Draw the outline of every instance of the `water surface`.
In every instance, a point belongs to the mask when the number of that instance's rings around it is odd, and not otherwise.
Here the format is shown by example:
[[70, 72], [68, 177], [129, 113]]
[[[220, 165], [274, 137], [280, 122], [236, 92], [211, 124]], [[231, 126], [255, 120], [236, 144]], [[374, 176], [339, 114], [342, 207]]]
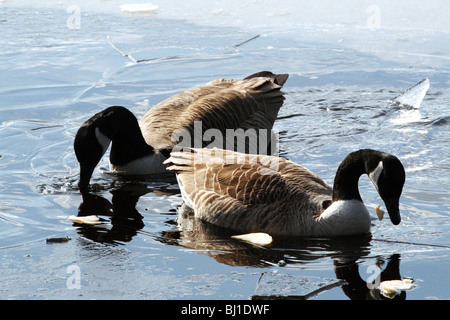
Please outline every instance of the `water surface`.
[[[0, 4], [0, 230], [1, 275], [0, 297], [4, 299], [250, 299], [254, 298], [363, 299], [383, 298], [378, 291], [368, 289], [373, 280], [407, 277], [414, 278], [418, 287], [397, 297], [401, 299], [448, 299], [450, 254], [449, 139], [450, 62], [449, 29], [431, 29], [392, 25], [372, 31], [363, 25], [336, 22], [298, 23], [293, 17], [296, 7], [266, 15], [267, 23], [240, 24], [234, 7], [204, 9], [204, 15], [195, 15], [188, 9], [180, 19], [161, 4], [158, 14], [149, 16], [126, 17], [117, 12], [118, 2], [99, 2], [91, 9], [82, 5], [80, 29], [67, 28], [67, 3], [39, 6], [7, 2]], [[72, 145], [77, 128], [93, 114], [111, 105], [125, 105], [139, 118], [155, 104], [176, 93], [220, 77], [239, 78], [261, 70], [291, 74], [285, 86], [286, 100], [275, 126], [280, 136], [280, 154], [309, 168], [331, 185], [339, 162], [350, 152], [360, 148], [374, 148], [394, 154], [404, 163], [407, 177], [401, 201], [402, 223], [394, 227], [388, 219], [377, 221], [373, 208], [383, 203], [367, 177], [360, 179], [360, 192], [373, 217], [372, 235], [348, 239], [292, 239], [276, 242], [268, 248], [257, 247], [231, 239], [229, 233], [191, 221], [177, 221], [177, 208], [183, 203], [176, 182], [165, 177], [141, 181], [124, 181], [108, 174], [108, 159], [104, 157], [91, 180], [100, 186], [98, 192], [83, 196], [76, 190], [78, 167]], [[412, 110], [389, 105], [389, 100], [427, 76], [431, 86], [420, 108]], [[78, 214], [99, 214], [105, 222], [99, 226], [89, 227], [74, 225], [67, 217]], [[259, 2], [243, 5], [242, 10], [263, 10]], [[256, 35], [261, 36], [241, 46], [235, 46]], [[137, 62], [119, 53], [129, 53]], [[66, 241], [46, 241], [66, 237]]]

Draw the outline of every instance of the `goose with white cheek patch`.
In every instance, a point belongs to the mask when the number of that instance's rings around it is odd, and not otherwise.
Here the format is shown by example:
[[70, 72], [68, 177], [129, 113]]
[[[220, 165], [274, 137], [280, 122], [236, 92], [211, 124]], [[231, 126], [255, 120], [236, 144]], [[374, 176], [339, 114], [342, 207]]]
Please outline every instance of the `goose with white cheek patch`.
[[[271, 130], [284, 100], [283, 92], [280, 90], [288, 78], [288, 74], [274, 74], [266, 70], [249, 76], [242, 80], [233, 80], [221, 79], [212, 81], [204, 86], [187, 90], [169, 98], [150, 109], [139, 122], [129, 110], [120, 106], [110, 107], [98, 113], [82, 124], [76, 135], [74, 143], [75, 154], [80, 165], [80, 178], [78, 186], [81, 190], [87, 188], [95, 168], [110, 145], [110, 168], [112, 173], [131, 175], [162, 173], [166, 171], [166, 166], [162, 163], [170, 156], [170, 150], [187, 136], [182, 133], [187, 133], [192, 140], [189, 146], [194, 146], [194, 140], [202, 137], [193, 137], [196, 121], [201, 124], [201, 135], [209, 129], [215, 129], [225, 137], [226, 129], [255, 129], [256, 134], [261, 129]], [[200, 145], [204, 147], [212, 141], [200, 141]], [[267, 152], [268, 145], [261, 147], [261, 151]]]
[[392, 222], [395, 226], [400, 223], [399, 200], [405, 180], [404, 167], [397, 157], [383, 152], [369, 149], [360, 150], [350, 153], [337, 168], [333, 189], [314, 173], [303, 167], [288, 160], [272, 156], [242, 154], [231, 151], [216, 149], [193, 149], [183, 152], [173, 152], [166, 162], [169, 170], [176, 172], [178, 182], [186, 205], [193, 209], [195, 217], [216, 225], [242, 233], [264, 232], [274, 236], [324, 236], [328, 237], [356, 235], [369, 232], [371, 223], [369, 213], [361, 198], [358, 187], [360, 175], [367, 174], [374, 184], [385, 204]]

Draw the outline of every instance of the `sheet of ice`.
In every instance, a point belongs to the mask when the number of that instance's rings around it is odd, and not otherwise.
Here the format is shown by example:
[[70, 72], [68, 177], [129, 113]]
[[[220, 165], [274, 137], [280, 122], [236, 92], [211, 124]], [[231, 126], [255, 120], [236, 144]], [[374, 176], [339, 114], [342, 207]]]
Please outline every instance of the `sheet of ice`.
[[153, 14], [157, 13], [158, 6], [150, 3], [135, 3], [131, 4], [124, 4], [120, 6], [121, 12], [125, 15], [129, 16], [138, 15], [146, 15]]
[[302, 276], [277, 272], [265, 272], [260, 277], [257, 288], [251, 299], [308, 299], [315, 296], [321, 292], [340, 286], [343, 282], [341, 280], [318, 277]]
[[[338, 2], [331, 0], [316, 2], [301, 0], [284, 0], [280, 2], [261, 0], [226, 1], [212, 0], [208, 1], [198, 0], [185, 1], [177, 0], [166, 1], [158, 0], [140, 0], [132, 0], [128, 5], [126, 0], [93, 1], [89, 0], [54, 0], [42, 1], [26, 0], [0, 2], [0, 7], [34, 7], [42, 13], [48, 8], [60, 10], [60, 17], [69, 22], [78, 18], [80, 30], [86, 33], [87, 17], [93, 13], [124, 15], [127, 11], [134, 20], [142, 18], [140, 12], [153, 12], [157, 6], [157, 14], [146, 14], [144, 18], [182, 21], [210, 27], [238, 28], [240, 32], [262, 36], [256, 43], [264, 43], [264, 47], [270, 49], [280, 57], [280, 51], [285, 49], [280, 41], [287, 38], [298, 40], [300, 44], [287, 50], [298, 50], [298, 56], [305, 54], [305, 46], [323, 44], [327, 47], [331, 44], [336, 51], [346, 54], [345, 50], [353, 50], [367, 55], [362, 65], [366, 71], [371, 72], [378, 67], [372, 61], [383, 60], [385, 66], [403, 63], [406, 68], [422, 68], [432, 65], [432, 70], [448, 67], [450, 59], [450, 47], [447, 40], [450, 30], [450, 20], [447, 13], [450, 12], [450, 1], [429, 0], [425, 3], [419, 0], [408, 1], [404, 0], [392, 1], [384, 0], [372, 1], [346, 0]], [[156, 31], [151, 29], [136, 29], [136, 35], [149, 34]], [[99, 25], [113, 25], [115, 20], [104, 20]], [[144, 26], [146, 21], [139, 22]], [[436, 79], [430, 74], [436, 84]], [[209, 38], [214, 41], [215, 36]]]
[[430, 86], [430, 82], [428, 78], [426, 78], [421, 81], [415, 85], [409, 88], [404, 92], [396, 97], [390, 100], [390, 103], [404, 107], [407, 107], [417, 109], [419, 108]]
[[367, 0], [346, 0], [337, 2], [333, 0], [323, 0], [319, 2], [303, 0], [284, 0], [279, 2], [263, 0], [224, 1], [220, 0], [192, 0], [188, 1], [174, 0], [169, 1], [153, 0], [151, 5], [147, 0], [133, 0], [132, 4], [124, 4], [124, 0], [93, 1], [89, 0], [49, 0], [45, 1], [25, 0], [19, 1], [0, 1], [1, 6], [48, 8], [57, 7], [64, 9], [74, 5], [79, 7], [82, 13], [93, 12], [111, 13], [115, 12], [120, 14], [120, 6], [125, 5], [133, 11], [140, 11], [157, 6], [159, 15], [164, 18], [189, 20], [191, 22], [242, 27], [266, 26], [270, 28], [276, 25], [288, 29], [293, 25], [326, 25], [330, 26], [351, 25], [373, 29], [397, 27], [406, 30], [410, 29], [423, 30], [449, 30], [450, 22], [448, 15], [450, 8], [450, 1], [430, 0], [425, 3], [419, 0], [400, 0], [396, 1], [382, 0], [375, 1]]

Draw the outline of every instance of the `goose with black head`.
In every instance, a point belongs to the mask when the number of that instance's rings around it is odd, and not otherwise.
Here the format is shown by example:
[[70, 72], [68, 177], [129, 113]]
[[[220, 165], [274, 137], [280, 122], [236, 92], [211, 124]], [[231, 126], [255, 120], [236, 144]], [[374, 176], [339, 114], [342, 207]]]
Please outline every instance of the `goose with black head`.
[[305, 168], [286, 159], [270, 156], [242, 154], [226, 150], [193, 149], [189, 152], [173, 152], [166, 162], [168, 169], [176, 173], [182, 195], [187, 206], [192, 208], [196, 217], [210, 223], [242, 233], [264, 232], [274, 236], [324, 236], [329, 237], [361, 234], [369, 232], [371, 223], [369, 212], [363, 202], [358, 189], [358, 182], [361, 175], [368, 174], [385, 204], [392, 222], [395, 226], [400, 223], [399, 201], [405, 180], [405, 170], [399, 159], [393, 155], [376, 150], [364, 149], [350, 153], [340, 164], [336, 173], [333, 187], [329, 186], [317, 175]]
[[[81, 125], [75, 137], [74, 146], [76, 156], [80, 165], [79, 189], [84, 189], [88, 187], [93, 171], [110, 145], [110, 172], [127, 175], [135, 175], [167, 172], [163, 163], [169, 156], [171, 149], [180, 142], [175, 132], [184, 132], [194, 136], [194, 123], [199, 122], [202, 126], [202, 133], [210, 129], [216, 129], [225, 136], [227, 129], [254, 129], [258, 133], [260, 129], [271, 130], [284, 100], [284, 95], [281, 89], [288, 78], [288, 74], [274, 74], [265, 70], [240, 80], [217, 79], [212, 81], [201, 87], [190, 89], [170, 97], [149, 110], [139, 122], [129, 110], [121, 106], [110, 107], [96, 114]], [[270, 146], [259, 146], [261, 152]], [[201, 141], [203, 147], [207, 146], [208, 141]], [[229, 146], [233, 149], [237, 146]]]

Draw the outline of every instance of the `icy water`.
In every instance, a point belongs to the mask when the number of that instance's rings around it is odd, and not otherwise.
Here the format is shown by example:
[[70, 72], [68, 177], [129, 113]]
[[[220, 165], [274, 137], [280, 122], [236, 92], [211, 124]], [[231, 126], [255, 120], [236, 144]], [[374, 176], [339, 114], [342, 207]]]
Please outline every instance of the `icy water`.
[[[340, 19], [333, 16], [334, 7], [306, 8], [288, 1], [285, 7], [272, 8], [262, 0], [224, 3], [211, 1], [208, 5], [160, 2], [157, 13], [141, 16], [125, 16], [120, 11], [120, 1], [102, 1], [71, 7], [70, 1], [48, 2], [45, 6], [26, 1], [3, 1], [0, 8], [0, 299], [287, 299], [383, 299], [379, 291], [372, 288], [374, 282], [392, 279], [413, 278], [417, 287], [396, 296], [400, 299], [450, 299], [450, 223], [450, 133], [450, 29], [438, 15], [428, 27], [418, 13], [449, 12], [439, 1], [430, 1], [428, 11], [412, 4], [397, 23], [391, 16], [393, 7], [348, 4], [349, 12], [338, 11]], [[171, 95], [217, 78], [241, 78], [261, 70], [291, 74], [285, 86], [286, 100], [275, 125], [280, 137], [280, 154], [314, 171], [331, 185], [339, 162], [350, 152], [362, 148], [378, 149], [398, 156], [405, 166], [407, 177], [400, 205], [402, 223], [394, 227], [387, 218], [379, 222], [373, 209], [382, 202], [367, 176], [360, 179], [360, 192], [374, 219], [371, 235], [346, 239], [290, 239], [262, 248], [231, 239], [227, 233], [202, 225], [177, 225], [177, 207], [183, 203], [176, 183], [163, 177], [142, 181], [124, 181], [108, 174], [108, 163], [106, 155], [95, 172], [92, 181], [100, 186], [98, 191], [83, 198], [76, 188], [79, 167], [71, 145], [78, 127], [93, 114], [111, 105], [125, 105], [139, 118], [151, 107]], [[392, 106], [388, 101], [424, 78], [429, 78], [431, 86], [418, 110]], [[104, 220], [102, 225], [83, 227], [72, 223], [67, 217], [79, 214], [98, 214]]]

